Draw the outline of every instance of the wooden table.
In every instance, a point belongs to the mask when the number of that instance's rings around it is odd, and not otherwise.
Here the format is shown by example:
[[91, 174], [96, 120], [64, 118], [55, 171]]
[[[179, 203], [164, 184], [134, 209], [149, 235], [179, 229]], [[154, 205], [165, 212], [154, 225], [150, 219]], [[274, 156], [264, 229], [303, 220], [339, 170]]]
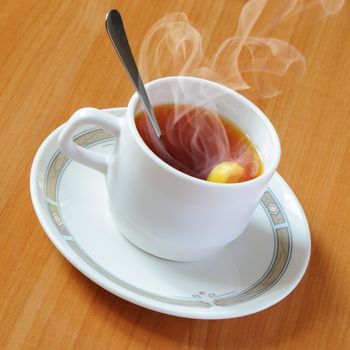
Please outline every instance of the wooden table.
[[104, 18], [108, 8], [117, 7], [122, 12], [134, 52], [138, 53], [143, 35], [149, 26], [162, 16], [175, 11], [185, 11], [193, 24], [210, 36], [205, 43], [210, 53], [228, 36], [234, 33], [240, 11], [246, 1], [187, 1], [183, 0], [85, 1], [38, 1], [34, 2], [2, 0], [0, 16], [1, 47], [0, 56], [0, 118], [1, 152], [0, 233], [1, 268], [0, 311], [0, 349], [258, 349], [262, 348], [295, 349], [344, 349], [350, 347], [350, 236], [349, 232], [350, 186], [350, 132], [350, 67], [349, 60], [350, 2], [340, 12], [324, 21], [310, 21], [310, 16], [296, 15], [288, 25], [281, 25], [277, 34], [295, 45], [307, 58], [306, 74], [296, 82], [294, 78], [283, 78], [280, 83], [284, 93], [274, 98], [263, 100], [253, 90], [245, 93], [270, 117], [279, 133], [283, 151], [279, 171], [296, 193], [306, 212], [312, 235], [312, 256], [306, 275], [293, 293], [276, 305], [260, 313], [242, 318], [218, 321], [191, 320], [168, 316], [139, 307], [110, 294], [85, 277], [63, 258], [47, 238], [34, 213], [29, 192], [29, 172], [36, 150], [47, 135], [66, 120], [76, 109], [86, 106], [104, 107], [125, 106], [133, 91], [105, 33]]

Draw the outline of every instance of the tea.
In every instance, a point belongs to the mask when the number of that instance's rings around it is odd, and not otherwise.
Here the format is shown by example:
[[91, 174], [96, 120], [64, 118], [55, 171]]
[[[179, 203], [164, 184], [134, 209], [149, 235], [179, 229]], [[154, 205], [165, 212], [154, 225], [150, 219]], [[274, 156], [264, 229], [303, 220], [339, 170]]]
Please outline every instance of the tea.
[[[162, 141], [167, 151], [180, 164], [175, 164], [166, 159], [161, 151], [159, 140], [155, 137], [151, 126], [143, 110], [135, 116], [135, 124], [140, 135], [149, 148], [159, 157], [172, 166], [183, 172], [201, 179], [214, 181], [223, 174], [219, 172], [238, 169], [239, 177], [235, 176], [233, 182], [241, 182], [250, 180], [260, 175], [263, 169], [261, 158], [256, 148], [245, 134], [235, 125], [230, 121], [205, 108], [176, 104], [154, 106], [154, 112], [162, 133]], [[230, 164], [235, 165], [230, 168]]]

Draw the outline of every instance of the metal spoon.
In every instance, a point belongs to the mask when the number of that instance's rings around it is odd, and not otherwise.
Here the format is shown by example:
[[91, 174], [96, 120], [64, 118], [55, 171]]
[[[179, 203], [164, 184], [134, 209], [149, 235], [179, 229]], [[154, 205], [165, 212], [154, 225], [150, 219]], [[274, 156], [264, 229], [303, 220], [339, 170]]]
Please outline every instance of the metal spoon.
[[163, 158], [174, 167], [188, 174], [193, 176], [193, 171], [174, 158], [166, 149], [162, 139], [162, 134], [146, 91], [129, 45], [120, 13], [115, 8], [107, 13], [105, 21], [106, 29], [114, 47], [138, 94], [145, 108], [147, 114], [158, 140], [158, 149], [162, 154]]
[[161, 131], [156, 118], [139, 72], [130, 48], [120, 13], [115, 8], [107, 13], [105, 21], [106, 29], [115, 49], [127, 72], [145, 108], [148, 117], [158, 138], [161, 138]]

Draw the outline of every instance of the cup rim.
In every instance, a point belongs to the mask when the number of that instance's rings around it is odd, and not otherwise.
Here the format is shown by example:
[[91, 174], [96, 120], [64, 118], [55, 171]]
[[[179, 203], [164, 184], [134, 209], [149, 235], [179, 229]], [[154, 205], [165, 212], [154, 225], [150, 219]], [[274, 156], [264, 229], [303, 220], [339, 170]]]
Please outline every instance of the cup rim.
[[243, 187], [250, 186], [256, 183], [262, 182], [271, 177], [275, 171], [279, 163], [281, 151], [280, 143], [278, 135], [270, 120], [257, 106], [244, 96], [233, 90], [225, 86], [215, 82], [201, 78], [189, 76], [169, 76], [157, 79], [147, 83], [145, 86], [146, 91], [155, 85], [176, 80], [182, 80], [195, 81], [199, 83], [203, 83], [211, 86], [217, 89], [221, 89], [225, 93], [231, 94], [242, 103], [248, 105], [256, 114], [261, 120], [267, 128], [272, 138], [275, 150], [275, 156], [272, 162], [266, 167], [264, 163], [263, 173], [251, 180], [235, 183], [218, 183], [200, 179], [184, 173], [176, 169], [168, 164], [151, 151], [138, 132], [135, 123], [135, 109], [140, 100], [138, 95], [135, 91], [129, 102], [127, 109], [127, 117], [129, 126], [135, 140], [143, 151], [154, 161], [159, 165], [174, 175], [182, 178], [185, 180], [204, 186], [225, 188], [232, 187]]

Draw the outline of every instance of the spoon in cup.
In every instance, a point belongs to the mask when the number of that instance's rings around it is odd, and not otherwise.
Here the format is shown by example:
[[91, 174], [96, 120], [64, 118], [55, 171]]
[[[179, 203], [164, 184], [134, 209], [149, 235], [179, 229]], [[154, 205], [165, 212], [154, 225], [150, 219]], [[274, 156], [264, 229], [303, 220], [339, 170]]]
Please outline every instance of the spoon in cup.
[[113, 9], [107, 13], [105, 21], [106, 29], [112, 43], [133, 85], [136, 90], [145, 109], [146, 114], [152, 126], [155, 136], [156, 136], [157, 146], [163, 157], [167, 162], [179, 170], [191, 175], [193, 174], [193, 171], [175, 159], [166, 149], [162, 138], [162, 134], [151, 104], [145, 89], [141, 76], [139, 72], [128, 41], [124, 27], [121, 15], [116, 9]]

